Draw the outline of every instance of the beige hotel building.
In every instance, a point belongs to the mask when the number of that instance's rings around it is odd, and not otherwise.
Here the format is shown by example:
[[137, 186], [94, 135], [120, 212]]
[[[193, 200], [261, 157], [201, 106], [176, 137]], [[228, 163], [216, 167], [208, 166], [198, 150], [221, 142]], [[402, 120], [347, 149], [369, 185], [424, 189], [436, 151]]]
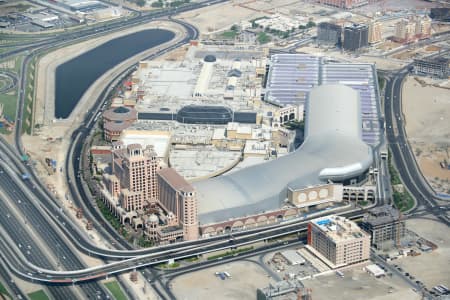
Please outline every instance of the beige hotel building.
[[333, 215], [312, 220], [308, 225], [308, 249], [315, 254], [324, 262], [332, 268], [336, 268], [347, 265], [367, 261], [370, 257], [370, 235], [364, 231], [355, 223], [343, 217]]

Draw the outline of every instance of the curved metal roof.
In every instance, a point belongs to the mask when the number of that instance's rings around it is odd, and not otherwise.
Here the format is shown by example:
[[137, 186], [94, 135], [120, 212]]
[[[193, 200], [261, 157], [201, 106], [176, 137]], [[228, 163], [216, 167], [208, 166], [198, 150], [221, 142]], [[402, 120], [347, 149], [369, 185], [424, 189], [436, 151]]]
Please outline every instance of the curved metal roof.
[[246, 168], [231, 174], [193, 183], [197, 191], [199, 220], [203, 224], [219, 222], [247, 215], [252, 215], [280, 208], [287, 196], [287, 187], [300, 188], [328, 182], [326, 180], [340, 181], [355, 177], [366, 171], [372, 163], [372, 148], [361, 140], [361, 122], [360, 101], [358, 92], [349, 87], [342, 85], [323, 85], [312, 89], [307, 102], [305, 129], [305, 140], [301, 147], [294, 152], [278, 159], [262, 164]]

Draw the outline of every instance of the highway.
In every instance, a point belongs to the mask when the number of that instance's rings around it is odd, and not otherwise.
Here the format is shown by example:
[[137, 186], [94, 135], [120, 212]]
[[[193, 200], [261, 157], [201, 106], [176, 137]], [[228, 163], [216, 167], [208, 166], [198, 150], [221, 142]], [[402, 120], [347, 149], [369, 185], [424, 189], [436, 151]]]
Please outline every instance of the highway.
[[403, 183], [407, 189], [417, 201], [417, 206], [410, 212], [413, 212], [421, 206], [431, 213], [435, 215], [440, 221], [448, 226], [450, 224], [445, 210], [441, 210], [436, 201], [442, 200], [428, 185], [418, 167], [408, 142], [404, 127], [404, 119], [401, 106], [402, 88], [403, 81], [408, 74], [411, 64], [398, 71], [385, 73], [386, 83], [386, 91], [384, 105], [386, 128], [386, 135], [393, 160]]
[[[129, 22], [123, 22], [119, 23], [115, 26], [108, 25], [103, 28], [88, 29], [87, 31], [80, 33], [80, 32], [63, 35], [43, 41], [34, 42], [23, 48], [19, 48], [1, 55], [2, 58], [24, 51], [30, 52], [25, 58], [21, 70], [21, 74], [27, 74], [28, 63], [39, 51], [44, 51], [63, 44], [67, 44], [67, 40], [73, 41], [79, 39], [84, 39], [88, 35], [93, 35], [104, 34], [104, 32], [115, 30], [139, 23], [147, 22], [152, 19], [174, 13], [172, 11], [155, 14], [135, 19]], [[53, 228], [59, 227], [54, 224], [46, 222], [42, 222], [45, 218], [40, 217], [35, 211], [24, 210], [23, 213], [32, 215], [29, 221], [24, 222], [30, 224], [34, 227], [41, 229], [41, 238], [45, 239], [52, 251], [63, 258], [60, 263], [64, 268], [73, 269], [84, 267], [74, 253], [73, 249], [69, 249], [67, 240], [62, 240], [63, 233], [54, 231]], [[73, 293], [72, 288], [54, 286], [49, 289], [54, 298], [60, 299], [98, 298], [105, 299], [110, 297], [107, 293], [98, 283], [93, 282], [83, 286], [84, 296], [80, 296], [79, 290], [77, 296]], [[6, 220], [2, 218], [2, 224], [8, 229], [7, 232], [14, 233], [22, 237], [16, 241], [22, 241], [18, 245], [26, 244], [30, 249], [26, 250], [31, 262], [40, 265], [48, 267], [52, 266], [51, 262], [46, 258], [36, 245], [34, 239], [37, 236], [31, 236], [26, 234], [18, 234], [17, 229], [21, 233], [24, 229], [18, 226], [11, 228], [4, 224], [15, 224], [10, 220]], [[22, 123], [21, 117], [23, 113], [24, 93], [24, 88], [26, 85], [26, 76], [20, 77], [19, 98], [19, 103], [16, 118], [16, 126], [15, 139], [19, 152], [23, 152], [20, 139]], [[2, 191], [6, 193], [7, 202], [14, 202], [10, 200], [15, 197], [22, 198], [24, 195], [19, 194], [20, 189], [17, 188], [17, 180], [8, 180], [12, 178], [5, 175], [1, 185]], [[34, 191], [39, 190], [48, 196], [47, 200], [53, 201], [50, 195], [40, 183], [37, 179], [32, 185]], [[211, 3], [196, 4], [190, 5], [177, 11], [197, 8], [209, 4], [224, 1], [208, 1]], [[33, 209], [36, 207], [27, 202], [23, 202], [23, 207]], [[33, 272], [27, 272], [27, 276], [33, 277]], [[21, 200], [16, 199], [18, 204], [22, 204]], [[35, 178], [34, 173], [28, 172]], [[48, 231], [43, 228], [52, 228]], [[21, 166], [20, 162], [15, 166]], [[21, 295], [20, 290], [16, 294]], [[7, 173], [2, 171], [2, 175]], [[64, 221], [60, 222], [64, 225]]]
[[[51, 293], [62, 298], [72, 299], [68, 287], [60, 287], [55, 285], [83, 282], [92, 282], [84, 285], [88, 297], [99, 296], [99, 290], [103, 298], [108, 296], [94, 280], [127, 271], [167, 262], [171, 258], [178, 259], [251, 243], [257, 240], [263, 240], [294, 232], [305, 231], [307, 221], [299, 221], [292, 224], [284, 224], [275, 228], [260, 228], [253, 231], [234, 233], [232, 238], [225, 236], [156, 248], [139, 250], [133, 250], [111, 227], [102, 225], [103, 218], [95, 207], [83, 181], [81, 170], [83, 144], [95, 123], [94, 119], [111, 91], [111, 86], [107, 86], [94, 107], [87, 115], [84, 124], [74, 131], [65, 168], [70, 190], [71, 197], [78, 207], [82, 207], [88, 218], [107, 240], [123, 250], [103, 249], [92, 244], [86, 236], [58, 206], [57, 202], [35, 176], [31, 166], [27, 166], [18, 160], [16, 153], [1, 141], [1, 151], [6, 154], [0, 177], [0, 189], [3, 194], [0, 198], [19, 206], [28, 223], [17, 226], [7, 225], [12, 223], [2, 217], [1, 224], [5, 230], [15, 236], [20, 236], [13, 245], [2, 240], [1, 246], [4, 263], [19, 276], [25, 279], [52, 285], [56, 290]], [[389, 145], [393, 155], [395, 163], [406, 186], [420, 203], [432, 211], [436, 208], [434, 196], [423, 184], [423, 178], [412, 168], [405, 135], [395, 135], [394, 125], [404, 131], [401, 116], [400, 97], [402, 80], [407, 69], [390, 75], [386, 88], [386, 99], [395, 101], [385, 101], [386, 127]], [[61, 37], [31, 44], [27, 50], [34, 50], [25, 59], [21, 74], [27, 74], [28, 63], [37, 52], [46, 50], [60, 43], [66, 43], [69, 38], [85, 38], [81, 33], [71, 33]], [[53, 265], [43, 254], [35, 244], [36, 237], [29, 234], [27, 227], [33, 227], [41, 239], [46, 240], [53, 253], [64, 258], [60, 263], [65, 270], [52, 270], [47, 268]], [[93, 268], [86, 268], [76, 256], [71, 244], [82, 252], [104, 259], [124, 259]], [[23, 88], [26, 84], [26, 76], [21, 76], [20, 81], [20, 92], [15, 139], [19, 154], [24, 154], [20, 139], [21, 118], [24, 100]], [[177, 21], [185, 27], [188, 34], [184, 40], [166, 49], [161, 49], [150, 58], [164, 53], [196, 37], [198, 33], [195, 28], [184, 23]], [[119, 28], [112, 26], [98, 32], [99, 28], [86, 30], [85, 35], [95, 35]], [[30, 180], [23, 182], [19, 176], [27, 171], [31, 176]], [[361, 212], [350, 212], [347, 216], [357, 218], [361, 216]], [[2, 212], [14, 213], [9, 206], [2, 206]], [[29, 251], [21, 245], [30, 245], [34, 251]], [[22, 256], [14, 257], [14, 250], [20, 252]], [[449, 221], [442, 216], [441, 221]], [[137, 23], [129, 22], [127, 26]], [[213, 1], [212, 4], [224, 1]]]

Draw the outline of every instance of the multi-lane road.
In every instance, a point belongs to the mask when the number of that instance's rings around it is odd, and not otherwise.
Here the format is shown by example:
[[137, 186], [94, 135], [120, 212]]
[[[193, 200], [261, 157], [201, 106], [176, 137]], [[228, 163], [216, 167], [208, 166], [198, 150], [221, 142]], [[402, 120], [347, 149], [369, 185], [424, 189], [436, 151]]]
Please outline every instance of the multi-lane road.
[[[225, 249], [291, 233], [305, 230], [307, 221], [301, 220], [273, 228], [263, 228], [248, 232], [234, 233], [231, 245], [228, 237], [220, 237], [152, 249], [134, 250], [118, 236], [117, 232], [108, 227], [103, 228], [102, 224], [96, 222], [96, 227], [106, 239], [122, 248], [122, 250], [104, 249], [93, 245], [81, 230], [74, 224], [48, 192], [33, 175], [31, 167], [23, 164], [17, 159], [17, 155], [1, 141], [1, 151], [6, 154], [7, 160], [2, 162], [0, 177], [0, 198], [9, 200], [2, 202], [2, 211], [1, 226], [12, 235], [21, 237], [12, 241], [3, 234], [0, 244], [3, 262], [20, 277], [39, 282], [50, 284], [52, 294], [61, 298], [73, 299], [78, 291], [55, 285], [87, 281], [85, 296], [90, 297], [107, 297], [106, 293], [100, 285], [90, 281], [126, 271], [162, 263], [168, 260], [199, 255], [220, 249]], [[412, 156], [407, 144], [402, 122], [400, 101], [401, 93], [401, 82], [408, 70], [404, 69], [396, 73], [386, 74], [387, 80], [385, 103], [386, 128], [389, 144], [395, 163], [406, 186], [422, 205], [434, 212], [436, 205], [433, 193], [427, 187], [415, 165], [411, 163]], [[66, 167], [72, 197], [77, 205], [89, 212], [91, 221], [101, 220], [101, 217], [93, 206], [81, 177], [77, 176], [80, 172], [80, 163], [78, 159], [82, 156], [82, 143], [88, 135], [95, 123], [94, 119], [110, 90], [109, 85], [104, 90], [94, 109], [89, 112], [82, 127], [74, 131]], [[28, 45], [22, 50], [47, 49], [71, 39], [80, 39], [88, 36], [119, 29], [120, 24], [106, 26], [46, 39]], [[78, 259], [74, 248], [82, 252], [104, 259], [124, 259], [94, 268], [88, 268]], [[16, 144], [20, 153], [24, 155], [20, 140], [21, 117], [24, 100], [23, 89], [19, 89], [20, 93], [20, 102], [17, 118]], [[186, 30], [187, 34], [184, 40], [168, 48], [157, 51], [154, 56], [159, 55], [197, 36], [197, 30], [185, 23], [179, 22]], [[40, 248], [38, 239], [47, 241], [49, 248], [57, 259], [56, 265]], [[17, 226], [9, 220], [18, 210], [25, 221]], [[163, 13], [140, 20], [133, 19], [121, 26], [128, 26], [154, 18], [163, 16]], [[32, 51], [25, 60], [21, 74], [26, 74], [27, 63], [38, 51]], [[23, 182], [19, 175], [28, 171], [32, 176], [31, 180]], [[210, 4], [204, 3], [183, 8], [183, 10], [198, 8]], [[360, 217], [361, 212], [348, 212], [347, 217]], [[20, 87], [26, 86], [26, 75], [20, 78]], [[440, 215], [442, 222], [449, 222], [445, 216]], [[211, 1], [210, 5], [224, 1]], [[72, 176], [67, 170], [73, 170]]]
[[435, 216], [442, 222], [448, 226], [450, 223], [448, 218], [446, 209], [442, 209], [439, 205], [437, 201], [442, 200], [428, 185], [418, 167], [415, 159], [408, 142], [404, 126], [404, 120], [401, 103], [403, 81], [408, 74], [411, 66], [409, 65], [404, 68], [396, 71], [382, 73], [386, 79], [386, 92], [384, 102], [384, 106], [386, 126], [386, 135], [393, 161], [399, 172], [402, 181], [408, 190], [416, 200], [417, 204], [413, 211], [418, 208], [422, 207]]

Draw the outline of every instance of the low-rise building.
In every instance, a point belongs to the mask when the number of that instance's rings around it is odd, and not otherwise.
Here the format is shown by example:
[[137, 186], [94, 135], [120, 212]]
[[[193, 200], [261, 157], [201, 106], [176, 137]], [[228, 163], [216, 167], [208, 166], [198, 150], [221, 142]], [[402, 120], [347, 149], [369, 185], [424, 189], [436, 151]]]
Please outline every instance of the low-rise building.
[[425, 75], [433, 77], [445, 79], [450, 76], [450, 72], [449, 65], [450, 60], [446, 58], [442, 57], [432, 58], [414, 59], [414, 72], [418, 75]]
[[372, 245], [380, 250], [383, 247], [383, 243], [390, 241], [396, 241], [400, 239], [405, 236], [405, 221], [400, 218], [400, 214], [398, 210], [389, 205], [385, 205], [383, 206], [374, 208], [368, 211], [364, 218], [363, 222], [361, 224], [361, 228], [368, 232], [371, 236]]
[[312, 220], [308, 225], [308, 248], [333, 269], [338, 267], [361, 262], [368, 260], [370, 256], [370, 235], [364, 231], [354, 222], [339, 216], [332, 215]]
[[103, 122], [104, 136], [105, 140], [110, 141], [117, 141], [123, 131], [129, 127], [136, 121], [138, 116], [137, 112], [134, 108], [130, 107], [121, 106], [108, 109], [103, 114]]

